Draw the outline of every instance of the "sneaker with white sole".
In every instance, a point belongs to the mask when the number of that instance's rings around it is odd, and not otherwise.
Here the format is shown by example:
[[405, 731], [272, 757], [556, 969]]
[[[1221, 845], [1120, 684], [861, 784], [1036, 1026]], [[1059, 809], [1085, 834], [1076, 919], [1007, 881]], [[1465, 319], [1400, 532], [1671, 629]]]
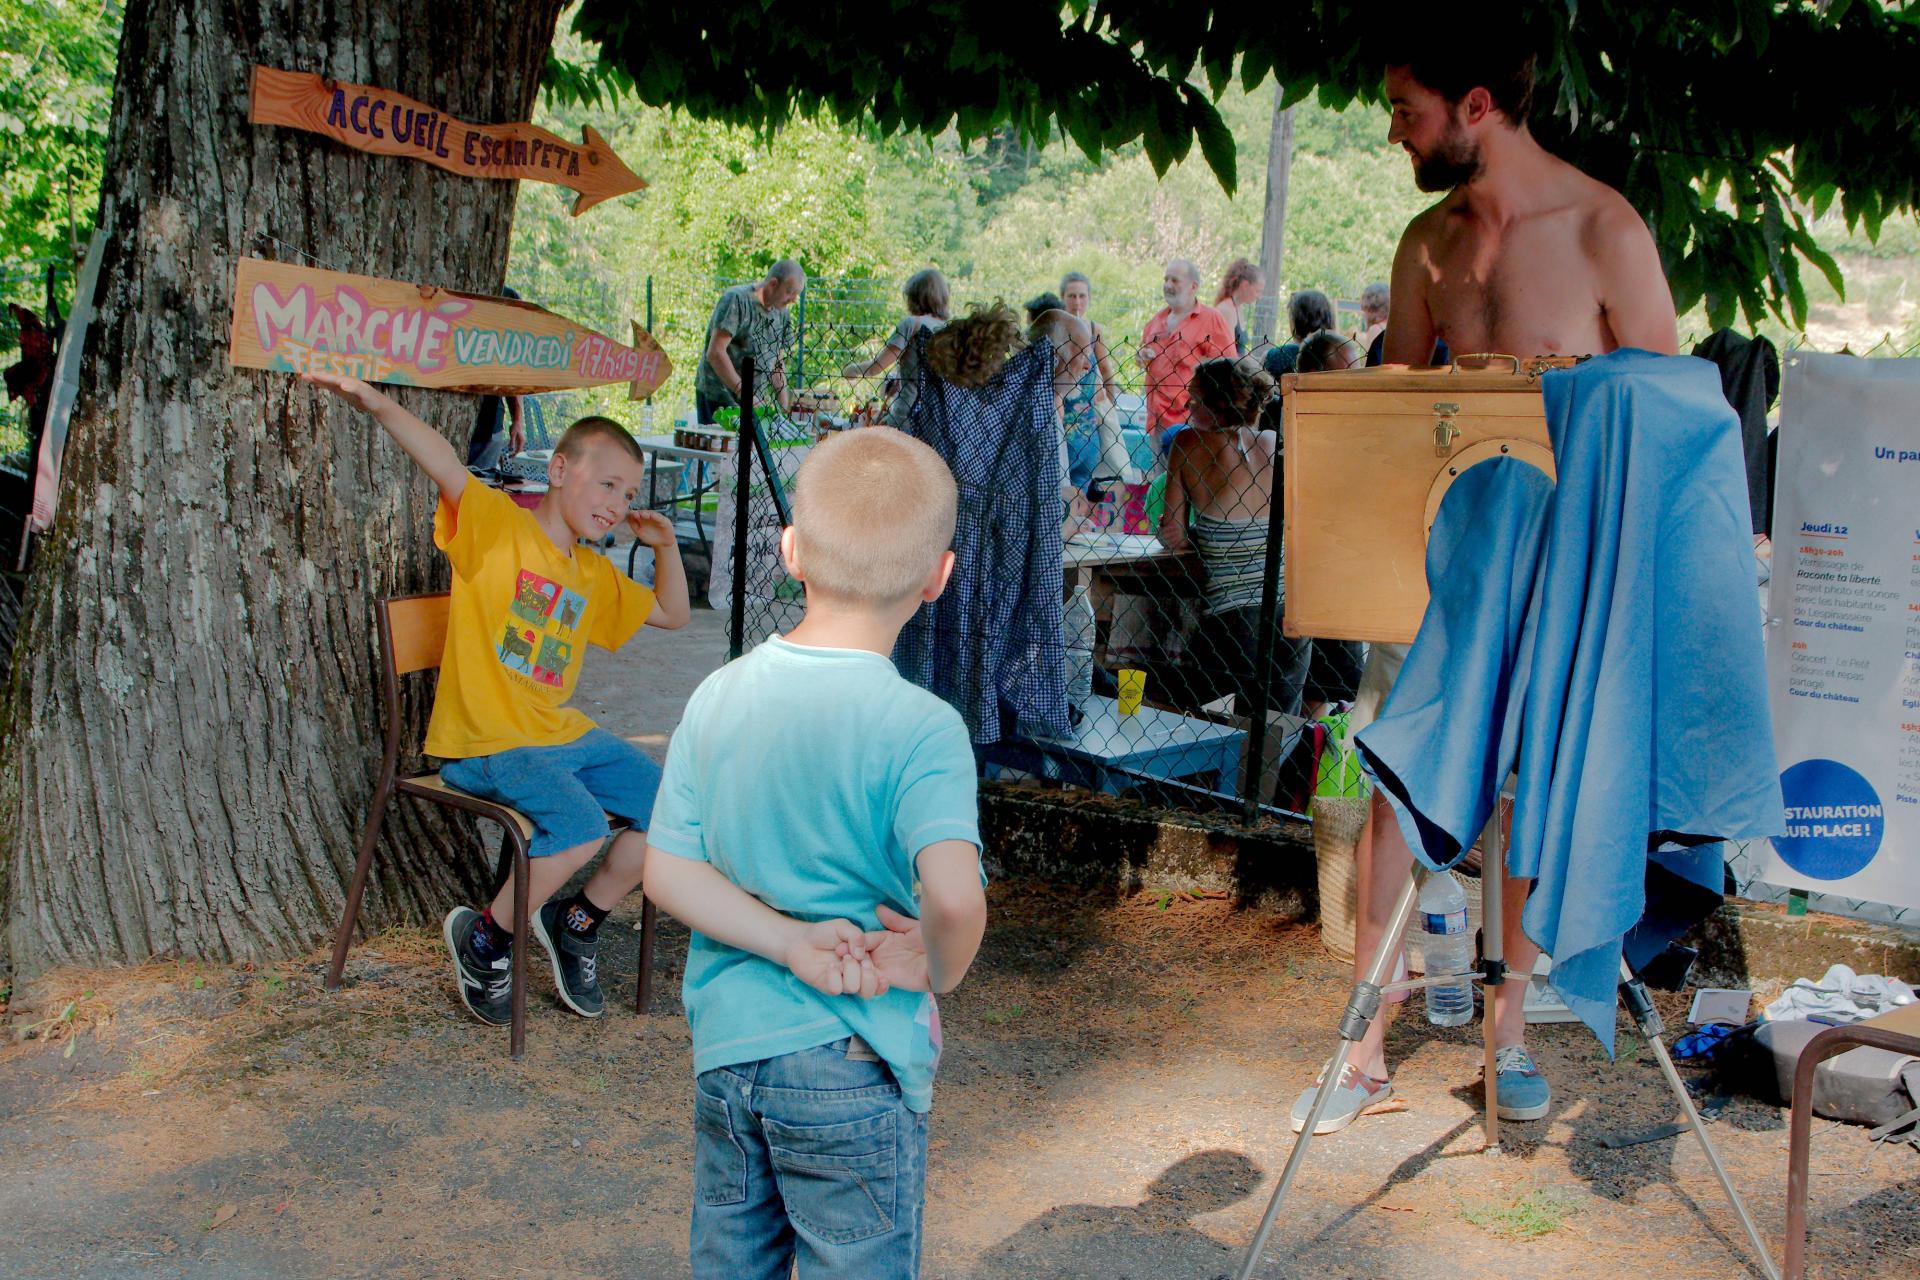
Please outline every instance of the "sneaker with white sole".
[[443, 936], [453, 962], [459, 995], [466, 1008], [482, 1022], [496, 1026], [510, 1024], [512, 982], [510, 952], [484, 962], [474, 954], [471, 938], [482, 917], [470, 907], [456, 907], [449, 912], [443, 923]]
[[1526, 1049], [1520, 1046], [1506, 1046], [1495, 1049], [1495, 1063], [1499, 1119], [1521, 1121], [1537, 1120], [1546, 1116], [1550, 1108], [1551, 1089], [1543, 1074]]
[[[1371, 1078], [1349, 1062], [1343, 1069], [1339, 1083], [1314, 1133], [1320, 1135], [1342, 1130], [1370, 1108], [1389, 1101], [1394, 1094], [1390, 1080]], [[1324, 1070], [1316, 1085], [1304, 1090], [1293, 1107], [1290, 1118], [1293, 1131], [1299, 1132], [1304, 1129], [1320, 1089], [1326, 1083]]]
[[604, 1012], [604, 997], [597, 979], [597, 943], [567, 928], [561, 918], [562, 904], [550, 900], [533, 915], [533, 933], [545, 950], [553, 967], [556, 991], [562, 1003], [574, 1012], [584, 1017], [597, 1018]]

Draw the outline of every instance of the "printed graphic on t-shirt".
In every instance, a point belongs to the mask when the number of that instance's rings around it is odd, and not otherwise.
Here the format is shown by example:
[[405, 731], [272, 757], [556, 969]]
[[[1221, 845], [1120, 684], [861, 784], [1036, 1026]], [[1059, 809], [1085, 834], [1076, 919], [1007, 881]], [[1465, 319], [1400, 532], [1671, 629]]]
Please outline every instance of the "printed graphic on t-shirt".
[[497, 647], [499, 659], [507, 669], [547, 686], [562, 687], [573, 654], [575, 633], [586, 608], [586, 597], [532, 571], [521, 569]]

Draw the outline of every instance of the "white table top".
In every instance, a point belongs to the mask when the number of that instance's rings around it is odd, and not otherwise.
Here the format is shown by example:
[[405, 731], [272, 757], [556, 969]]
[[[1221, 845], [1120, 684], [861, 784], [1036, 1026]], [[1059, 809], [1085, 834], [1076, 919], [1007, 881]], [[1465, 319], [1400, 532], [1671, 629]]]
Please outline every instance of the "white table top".
[[1121, 716], [1115, 698], [1093, 695], [1085, 706], [1083, 718], [1071, 736], [1032, 739], [1041, 745], [1065, 748], [1110, 762], [1157, 754], [1174, 748], [1196, 748], [1243, 739], [1245, 730], [1145, 705], [1133, 716]]
[[677, 444], [672, 433], [667, 434], [636, 437], [636, 443], [643, 452], [655, 454], [661, 457], [710, 462], [720, 460], [730, 456], [730, 452], [686, 447]]
[[1103, 530], [1072, 535], [1063, 545], [1063, 566], [1069, 569], [1093, 567], [1171, 558], [1186, 554], [1169, 550], [1154, 535], [1111, 533]]

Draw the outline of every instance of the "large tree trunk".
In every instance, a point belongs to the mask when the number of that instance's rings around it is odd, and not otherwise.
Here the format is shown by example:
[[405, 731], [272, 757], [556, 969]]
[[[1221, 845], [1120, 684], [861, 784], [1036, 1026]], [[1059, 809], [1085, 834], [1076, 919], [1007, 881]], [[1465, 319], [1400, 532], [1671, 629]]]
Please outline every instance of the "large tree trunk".
[[1280, 301], [1282, 284], [1281, 273], [1284, 257], [1285, 229], [1290, 168], [1294, 150], [1294, 110], [1281, 106], [1284, 90], [1276, 84], [1274, 109], [1271, 127], [1260, 263], [1266, 287], [1257, 308], [1254, 334], [1283, 343], [1291, 334], [1285, 329]]
[[[447, 581], [429, 537], [434, 492], [376, 426], [280, 374], [230, 369], [226, 351], [236, 261], [250, 255], [493, 292], [504, 277], [515, 185], [465, 178], [407, 159], [368, 156], [304, 132], [247, 124], [248, 67], [255, 62], [390, 87], [472, 121], [527, 119], [562, 0], [479, 0], [442, 8], [358, 0], [134, 0], [125, 17], [100, 216], [110, 238], [66, 458], [61, 518], [41, 551], [11, 676], [1, 866], [7, 947], [17, 968], [174, 955], [226, 960], [287, 954], [320, 941], [333, 925], [372, 787], [380, 743], [374, 600]], [[466, 834], [403, 802], [394, 808], [366, 904], [371, 920], [420, 919], [475, 888], [483, 870]], [[399, 399], [455, 439], [472, 427], [471, 399], [416, 390]], [[406, 712], [416, 745], [428, 705], [424, 687], [411, 692]]]

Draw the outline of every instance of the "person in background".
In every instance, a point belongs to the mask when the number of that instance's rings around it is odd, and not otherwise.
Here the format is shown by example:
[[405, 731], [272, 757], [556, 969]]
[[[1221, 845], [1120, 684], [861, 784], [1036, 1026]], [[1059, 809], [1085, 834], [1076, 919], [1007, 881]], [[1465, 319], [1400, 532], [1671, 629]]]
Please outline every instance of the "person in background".
[[1336, 331], [1324, 329], [1310, 335], [1301, 343], [1296, 362], [1296, 371], [1301, 373], [1342, 370], [1365, 366], [1365, 351], [1356, 341]]
[[1334, 309], [1328, 296], [1319, 290], [1307, 289], [1294, 292], [1288, 300], [1288, 315], [1291, 341], [1275, 346], [1266, 353], [1263, 364], [1266, 372], [1276, 378], [1296, 370], [1300, 345], [1312, 334], [1333, 328], [1335, 321]]
[[1367, 285], [1362, 291], [1360, 299], [1364, 326], [1355, 339], [1364, 355], [1376, 338], [1385, 333], [1390, 306], [1390, 286], [1385, 282], [1374, 282]]
[[[1259, 683], [1267, 683], [1269, 711], [1298, 715], [1309, 658], [1308, 646], [1279, 632], [1279, 611], [1275, 612], [1272, 663], [1264, 674], [1257, 670], [1260, 607], [1265, 581], [1266, 548], [1279, 452], [1277, 433], [1256, 426], [1275, 388], [1272, 377], [1234, 358], [1214, 358], [1198, 364], [1191, 378], [1190, 427], [1171, 441], [1164, 508], [1158, 532], [1162, 544], [1171, 551], [1196, 550], [1206, 573], [1205, 616], [1191, 650], [1201, 663], [1212, 662], [1213, 669], [1194, 680], [1196, 701], [1234, 693], [1236, 714], [1246, 716]], [[1284, 604], [1284, 558], [1277, 564], [1279, 600]]]
[[909, 313], [894, 328], [879, 354], [869, 361], [851, 363], [842, 370], [842, 376], [851, 380], [872, 378], [898, 366], [897, 387], [882, 418], [887, 426], [905, 427], [919, 386], [919, 349], [911, 339], [923, 329], [934, 333], [945, 326], [950, 316], [950, 290], [946, 278], [938, 269], [926, 268], [910, 276], [901, 290]]
[[1115, 370], [1100, 326], [1087, 318], [1091, 293], [1090, 279], [1079, 271], [1070, 271], [1061, 279], [1060, 294], [1067, 313], [1086, 322], [1090, 327], [1093, 337], [1093, 357], [1098, 376], [1097, 400], [1110, 406], [1115, 404], [1118, 391]]
[[[1366, 655], [1362, 644], [1353, 641], [1316, 639], [1300, 641], [1311, 649], [1304, 685], [1302, 715], [1314, 721], [1337, 705], [1353, 701]], [[1305, 373], [1342, 370], [1363, 367], [1366, 355], [1355, 341], [1333, 330], [1322, 330], [1309, 336], [1300, 346], [1296, 372]]]
[[[1057, 415], [1063, 437], [1062, 474], [1072, 493], [1065, 499], [1075, 507], [1074, 516], [1084, 514], [1094, 473], [1100, 459], [1099, 417], [1095, 399], [1098, 386], [1098, 372], [1095, 361], [1088, 360], [1084, 371], [1071, 385], [1061, 389], [1057, 399]], [[1029, 339], [1044, 335], [1044, 322], [1050, 313], [1065, 311], [1064, 302], [1055, 294], [1043, 293], [1028, 301], [1025, 306], [1029, 324]]]
[[1163, 278], [1163, 296], [1167, 305], [1147, 323], [1135, 359], [1146, 373], [1147, 426], [1164, 452], [1188, 422], [1189, 384], [1197, 367], [1204, 361], [1222, 357], [1237, 358], [1240, 353], [1232, 332], [1218, 311], [1198, 303], [1199, 270], [1190, 260], [1172, 259], [1166, 265]]
[[738, 405], [741, 385], [740, 362], [751, 353], [761, 385], [755, 400], [776, 401], [784, 413], [790, 402], [782, 360], [794, 328], [787, 309], [805, 287], [806, 275], [796, 260], [784, 259], [774, 264], [759, 284], [735, 286], [724, 291], [715, 306], [707, 332], [706, 345], [695, 375], [696, 413], [700, 424], [713, 423], [716, 409]]
[[1259, 268], [1246, 258], [1237, 258], [1229, 266], [1212, 305], [1232, 330], [1239, 355], [1252, 354], [1247, 326], [1248, 309], [1257, 303], [1264, 287], [1264, 278]]
[[[479, 398], [474, 427], [466, 455], [466, 465], [471, 469], [492, 470], [505, 457], [520, 453], [525, 447], [522, 398], [516, 395], [504, 396], [487, 395]], [[502, 286], [500, 297], [519, 300], [521, 296], [511, 286]], [[504, 440], [501, 435], [503, 401], [510, 425]]]

